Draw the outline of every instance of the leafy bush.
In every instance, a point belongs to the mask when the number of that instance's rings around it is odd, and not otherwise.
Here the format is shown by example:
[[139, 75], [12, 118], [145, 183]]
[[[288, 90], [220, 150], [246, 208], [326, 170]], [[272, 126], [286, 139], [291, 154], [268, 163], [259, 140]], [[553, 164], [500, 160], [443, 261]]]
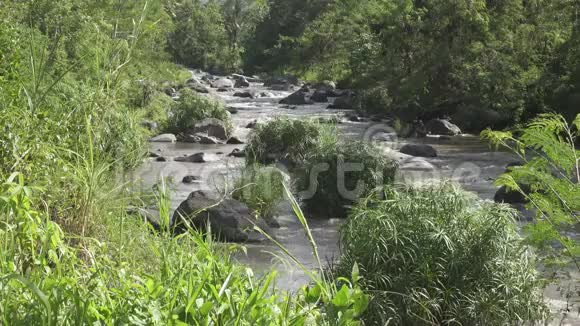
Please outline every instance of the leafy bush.
[[552, 114], [546, 114], [540, 116], [518, 131], [520, 136], [516, 137], [510, 132], [495, 132], [488, 130], [482, 132], [482, 138], [489, 140], [493, 145], [510, 149], [524, 162], [523, 166], [510, 167], [510, 171], [497, 178], [496, 184], [520, 193], [529, 201], [528, 208], [537, 210], [534, 222], [526, 226], [529, 241], [542, 251], [546, 263], [568, 264], [572, 263], [580, 271], [580, 242], [569, 235], [569, 231], [579, 224], [578, 214], [580, 210], [580, 151], [575, 147], [580, 135], [580, 114], [573, 122], [573, 126], [568, 124], [563, 116]]
[[377, 113], [384, 114], [389, 112], [391, 108], [392, 103], [392, 99], [387, 88], [378, 86], [373, 88], [369, 89], [362, 90], [357, 93], [355, 105], [360, 110], [367, 113]]
[[184, 89], [179, 99], [172, 107], [169, 114], [168, 125], [169, 130], [176, 133], [189, 131], [199, 122], [207, 118], [214, 118], [223, 121], [226, 125], [228, 134], [231, 134], [233, 127], [230, 115], [223, 104], [217, 100], [207, 96], [199, 95], [188, 89]]
[[341, 230], [341, 259], [336, 269], [337, 275], [348, 275], [353, 264], [357, 263], [360, 268], [363, 289], [372, 294], [370, 306], [365, 317], [367, 324], [380, 324], [391, 323], [405, 325], [461, 324], [466, 325], [511, 325], [524, 321], [542, 320], [546, 316], [532, 255], [522, 243], [514, 222], [515, 212], [506, 206], [482, 201], [450, 184], [444, 184], [420, 189], [385, 190], [385, 199], [370, 198], [357, 206]]
[[299, 164], [303, 162], [306, 155], [317, 148], [321, 131], [321, 125], [313, 121], [278, 118], [267, 123], [258, 125], [252, 132], [249, 137], [246, 148], [247, 157], [246, 159], [248, 164], [258, 163], [267, 164], [280, 160], [286, 160], [293, 164]]
[[309, 212], [317, 216], [331, 218], [346, 217], [348, 205], [351, 205], [361, 197], [365, 197], [378, 188], [393, 182], [397, 167], [395, 163], [383, 157], [382, 152], [372, 144], [356, 141], [347, 141], [343, 142], [330, 142], [314, 151], [309, 152], [305, 164], [298, 170], [300, 189], [304, 191], [301, 196], [307, 206]]
[[245, 167], [241, 172], [241, 174], [234, 187], [233, 197], [247, 205], [257, 213], [257, 215], [265, 219], [269, 219], [274, 217], [276, 213], [276, 209], [284, 197], [284, 188], [285, 176], [283, 172], [274, 167], [264, 167], [256, 164]]

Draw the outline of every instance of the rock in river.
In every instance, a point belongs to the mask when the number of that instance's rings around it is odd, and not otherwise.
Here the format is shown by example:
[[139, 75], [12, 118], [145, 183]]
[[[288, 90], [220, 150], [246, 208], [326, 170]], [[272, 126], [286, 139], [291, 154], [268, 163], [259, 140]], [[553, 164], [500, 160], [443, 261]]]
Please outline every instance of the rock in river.
[[175, 160], [177, 162], [200, 163], [205, 163], [218, 161], [219, 159], [216, 154], [197, 153], [192, 155], [180, 157], [176, 157]]
[[177, 139], [175, 135], [173, 134], [163, 134], [159, 135], [150, 139], [150, 142], [166, 142], [173, 143], [177, 141]]
[[211, 137], [217, 138], [221, 140], [227, 140], [228, 136], [226, 124], [222, 121], [218, 119], [212, 118], [206, 118], [200, 122], [195, 124], [194, 128], [193, 133], [204, 133]]
[[234, 83], [231, 79], [223, 78], [219, 78], [211, 83], [211, 86], [214, 88], [232, 88], [234, 87]]
[[279, 104], [298, 105], [302, 105], [311, 104], [315, 103], [309, 98], [309, 93], [303, 89], [301, 89], [296, 92], [281, 100]]
[[408, 144], [403, 146], [400, 150], [400, 152], [409, 155], [417, 157], [437, 157], [437, 151], [432, 146], [424, 144]]
[[460, 128], [447, 120], [441, 119], [433, 119], [426, 123], [425, 126], [426, 131], [430, 134], [437, 135], [441, 135], [454, 136], [458, 135], [462, 133]]
[[244, 204], [236, 200], [228, 198], [223, 199], [215, 197], [203, 191], [196, 191], [191, 193], [187, 199], [181, 203], [175, 212], [172, 219], [172, 224], [174, 232], [178, 234], [186, 232], [188, 223], [192, 228], [205, 232], [208, 228], [208, 221], [212, 235], [220, 240], [228, 242], [235, 242], [262, 241], [266, 239], [264, 236], [254, 230], [254, 225], [256, 225], [266, 232], [269, 232], [269, 226], [261, 219], [256, 219], [249, 208]]

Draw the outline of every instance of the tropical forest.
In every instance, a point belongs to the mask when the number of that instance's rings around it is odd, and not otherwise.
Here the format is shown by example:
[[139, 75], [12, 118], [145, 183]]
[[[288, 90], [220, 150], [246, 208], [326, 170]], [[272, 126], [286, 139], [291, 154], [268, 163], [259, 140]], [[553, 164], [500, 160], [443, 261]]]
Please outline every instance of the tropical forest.
[[522, 325], [580, 325], [580, 0], [0, 0], [0, 325], [186, 325], [245, 326]]

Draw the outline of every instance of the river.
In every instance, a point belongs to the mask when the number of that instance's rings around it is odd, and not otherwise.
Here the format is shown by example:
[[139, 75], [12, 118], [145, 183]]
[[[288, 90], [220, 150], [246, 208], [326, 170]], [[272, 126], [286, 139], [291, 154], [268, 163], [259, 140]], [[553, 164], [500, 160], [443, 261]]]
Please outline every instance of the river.
[[[396, 149], [407, 143], [428, 143], [438, 151], [438, 157], [403, 162], [398, 181], [410, 183], [425, 182], [432, 180], [450, 179], [485, 200], [492, 200], [497, 188], [493, 183], [494, 179], [503, 172], [508, 164], [517, 160], [511, 153], [493, 151], [476, 136], [472, 135], [439, 138], [431, 137], [420, 139], [395, 139], [384, 124], [377, 122], [352, 122], [342, 119], [342, 123], [338, 125], [342, 137], [368, 139], [370, 134], [379, 135], [382, 141], [376, 142], [390, 155], [396, 155]], [[201, 189], [223, 191], [224, 180], [229, 180], [244, 163], [244, 158], [226, 157], [233, 150], [244, 145], [204, 145], [184, 143], [151, 143], [151, 151], [168, 158], [167, 162], [148, 161], [136, 172], [145, 187], [151, 187], [162, 176], [173, 178], [172, 207], [176, 208], [192, 191]], [[292, 92], [273, 91], [253, 82], [249, 89], [258, 93], [267, 92], [272, 96], [253, 99], [246, 99], [232, 96], [234, 92], [210, 92], [223, 100], [227, 106], [238, 110], [232, 117], [235, 128], [234, 135], [245, 140], [252, 129], [244, 128], [251, 120], [265, 121], [279, 116], [286, 117], [306, 118], [322, 117], [326, 118], [343, 117], [345, 111], [325, 109], [329, 104], [320, 104], [299, 106], [292, 109], [277, 103]], [[271, 243], [246, 244], [247, 254], [239, 254], [236, 258], [254, 269], [258, 273], [274, 269], [278, 271], [278, 286], [283, 289], [294, 290], [308, 282], [306, 275], [296, 266], [285, 259], [279, 249]], [[571, 269], [561, 273], [559, 282], [549, 285], [544, 292], [551, 309], [557, 316], [553, 325], [580, 325], [579, 311], [580, 303], [580, 274]], [[282, 245], [307, 267], [314, 268], [315, 262], [309, 242], [303, 230], [287, 205], [283, 205], [278, 221], [282, 227], [274, 231], [274, 235]], [[310, 219], [309, 224], [321, 257], [330, 263], [338, 257], [339, 249], [338, 243], [341, 220], [337, 219], [324, 220]], [[218, 162], [198, 164], [174, 162], [172, 158], [199, 152], [213, 153], [221, 157]], [[187, 175], [201, 176], [201, 182], [192, 184], [181, 183], [181, 179]], [[561, 290], [571, 289], [572, 295], [569, 299]], [[566, 309], [572, 310], [568, 315], [561, 312]]]

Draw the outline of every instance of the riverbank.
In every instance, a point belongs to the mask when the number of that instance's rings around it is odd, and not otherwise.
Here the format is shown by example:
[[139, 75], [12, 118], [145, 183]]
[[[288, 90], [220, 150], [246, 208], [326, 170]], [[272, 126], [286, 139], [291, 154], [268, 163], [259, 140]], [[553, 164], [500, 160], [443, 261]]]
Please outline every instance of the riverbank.
[[[210, 95], [220, 98], [234, 114], [230, 115], [235, 127], [234, 136], [245, 141], [252, 128], [245, 128], [254, 121], [263, 123], [276, 117], [311, 118], [323, 121], [339, 121], [338, 128], [342, 137], [371, 140], [376, 142], [388, 157], [395, 157], [400, 160], [401, 168], [397, 181], [403, 183], [423, 183], [435, 180], [452, 180], [484, 200], [492, 200], [497, 190], [493, 183], [496, 178], [505, 171], [506, 166], [518, 160], [512, 154], [505, 152], [496, 152], [474, 135], [396, 139], [388, 124], [362, 118], [360, 122], [349, 121], [353, 111], [327, 109], [328, 103], [290, 106], [278, 103], [293, 91], [276, 91], [259, 83], [250, 83], [249, 88], [235, 88], [221, 93], [209, 87]], [[182, 143], [151, 143], [151, 152], [167, 158], [167, 162], [158, 162], [153, 157], [136, 172], [146, 188], [156, 183], [161, 176], [170, 176], [175, 182], [175, 188], [172, 194], [172, 206], [174, 210], [194, 190], [217, 191], [244, 165], [244, 159], [227, 156], [235, 149], [243, 149], [244, 145], [206, 145]], [[267, 243], [246, 244], [247, 253], [238, 255], [237, 259], [258, 271], [279, 270], [278, 286], [293, 291], [308, 281], [308, 277], [292, 263], [277, 261], [281, 253], [277, 246]], [[578, 272], [569, 270], [558, 275], [558, 281], [548, 286], [544, 293], [553, 313], [559, 316], [553, 324], [572, 325], [580, 321], [576, 307], [580, 306], [580, 296], [576, 293], [580, 285]], [[289, 207], [285, 207], [276, 218], [282, 228], [274, 230], [274, 235], [282, 245], [307, 266], [314, 268], [316, 263], [312, 255], [308, 240]], [[330, 264], [339, 256], [338, 239], [342, 220], [336, 219], [324, 220], [312, 219], [310, 225], [322, 257]], [[406, 144], [428, 144], [437, 151], [437, 158], [420, 158], [398, 154], [398, 150]], [[214, 154], [220, 159], [216, 162], [194, 164], [175, 162], [174, 158], [200, 152]], [[271, 95], [255, 99], [241, 98], [233, 95], [240, 90]], [[192, 184], [185, 184], [180, 181], [187, 175], [199, 177], [199, 181]], [[194, 73], [194, 78], [201, 79], [201, 75]]]

